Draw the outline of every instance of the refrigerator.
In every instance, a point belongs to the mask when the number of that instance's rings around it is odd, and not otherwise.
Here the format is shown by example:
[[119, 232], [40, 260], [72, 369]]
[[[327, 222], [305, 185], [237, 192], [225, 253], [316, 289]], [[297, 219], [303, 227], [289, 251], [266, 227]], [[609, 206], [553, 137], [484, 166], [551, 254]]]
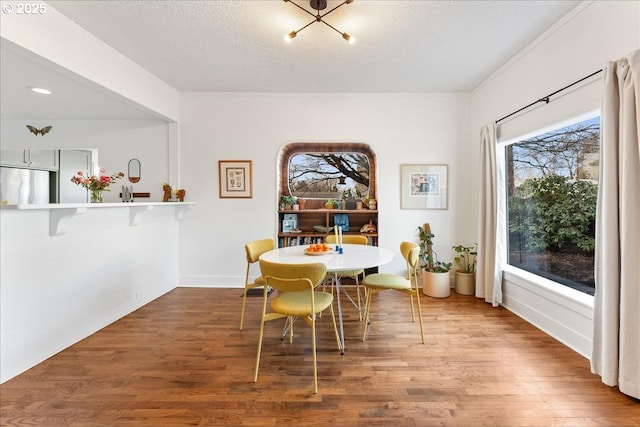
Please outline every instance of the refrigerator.
[[55, 173], [49, 171], [41, 170], [25, 169], [9, 167], [0, 167], [0, 201], [9, 204], [48, 204], [52, 201], [50, 197], [51, 191], [51, 175], [53, 174], [55, 180]]

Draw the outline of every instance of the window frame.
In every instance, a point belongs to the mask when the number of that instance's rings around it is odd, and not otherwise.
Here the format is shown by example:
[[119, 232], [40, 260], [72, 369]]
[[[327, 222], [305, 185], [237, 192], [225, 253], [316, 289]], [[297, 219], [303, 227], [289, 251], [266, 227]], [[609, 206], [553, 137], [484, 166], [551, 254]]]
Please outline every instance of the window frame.
[[504, 218], [504, 224], [500, 224], [505, 229], [498, 232], [499, 243], [504, 248], [498, 261], [504, 274], [504, 279], [514, 282], [533, 284], [543, 290], [581, 304], [585, 307], [593, 307], [594, 296], [559, 282], [554, 281], [508, 263], [509, 249], [508, 241], [509, 237], [508, 185], [507, 181], [506, 154], [506, 147], [528, 139], [532, 137], [573, 125], [597, 117], [601, 117], [601, 107], [572, 117], [517, 136], [508, 138], [503, 141], [498, 138], [496, 145], [496, 153], [498, 168], [498, 188], [501, 193], [498, 205], [498, 215]]

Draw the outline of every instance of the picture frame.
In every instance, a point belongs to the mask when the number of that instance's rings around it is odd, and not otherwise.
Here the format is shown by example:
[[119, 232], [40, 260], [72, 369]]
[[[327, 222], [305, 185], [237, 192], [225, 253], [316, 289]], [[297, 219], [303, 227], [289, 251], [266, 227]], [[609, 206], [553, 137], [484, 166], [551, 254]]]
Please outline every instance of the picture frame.
[[219, 198], [252, 198], [252, 160], [219, 160]]
[[448, 165], [444, 164], [430, 164], [414, 165], [409, 164], [405, 165], [401, 165], [401, 209], [448, 209]]

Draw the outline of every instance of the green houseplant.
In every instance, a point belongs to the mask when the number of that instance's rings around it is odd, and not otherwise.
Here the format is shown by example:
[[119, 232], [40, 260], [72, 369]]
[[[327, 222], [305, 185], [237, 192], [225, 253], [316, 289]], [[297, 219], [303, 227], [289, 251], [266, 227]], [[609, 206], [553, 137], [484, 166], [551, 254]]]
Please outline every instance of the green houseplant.
[[435, 235], [431, 232], [430, 225], [428, 223], [418, 227], [420, 252], [419, 256], [423, 279], [423, 293], [429, 296], [441, 298], [450, 296], [450, 271], [453, 263], [446, 263], [439, 260], [437, 254], [433, 249], [433, 239]]
[[475, 278], [477, 250], [477, 243], [472, 246], [456, 245], [451, 248], [458, 254], [454, 259], [457, 268], [455, 272], [455, 291], [460, 294], [467, 295], [473, 295], [475, 292]]
[[289, 195], [282, 195], [281, 200], [283, 204], [285, 209], [292, 209], [292, 207], [295, 203], [297, 199], [293, 196]]
[[334, 199], [328, 199], [325, 204], [325, 208], [330, 209], [336, 208], [338, 205], [338, 201]]

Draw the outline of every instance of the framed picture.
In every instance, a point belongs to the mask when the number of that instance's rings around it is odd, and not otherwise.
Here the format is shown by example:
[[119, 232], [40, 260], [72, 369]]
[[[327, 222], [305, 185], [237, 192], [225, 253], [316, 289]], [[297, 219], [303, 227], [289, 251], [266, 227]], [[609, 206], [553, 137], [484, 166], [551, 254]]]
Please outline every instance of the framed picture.
[[252, 198], [252, 160], [219, 160], [219, 188], [220, 198]]
[[448, 165], [401, 165], [401, 209], [448, 209]]

